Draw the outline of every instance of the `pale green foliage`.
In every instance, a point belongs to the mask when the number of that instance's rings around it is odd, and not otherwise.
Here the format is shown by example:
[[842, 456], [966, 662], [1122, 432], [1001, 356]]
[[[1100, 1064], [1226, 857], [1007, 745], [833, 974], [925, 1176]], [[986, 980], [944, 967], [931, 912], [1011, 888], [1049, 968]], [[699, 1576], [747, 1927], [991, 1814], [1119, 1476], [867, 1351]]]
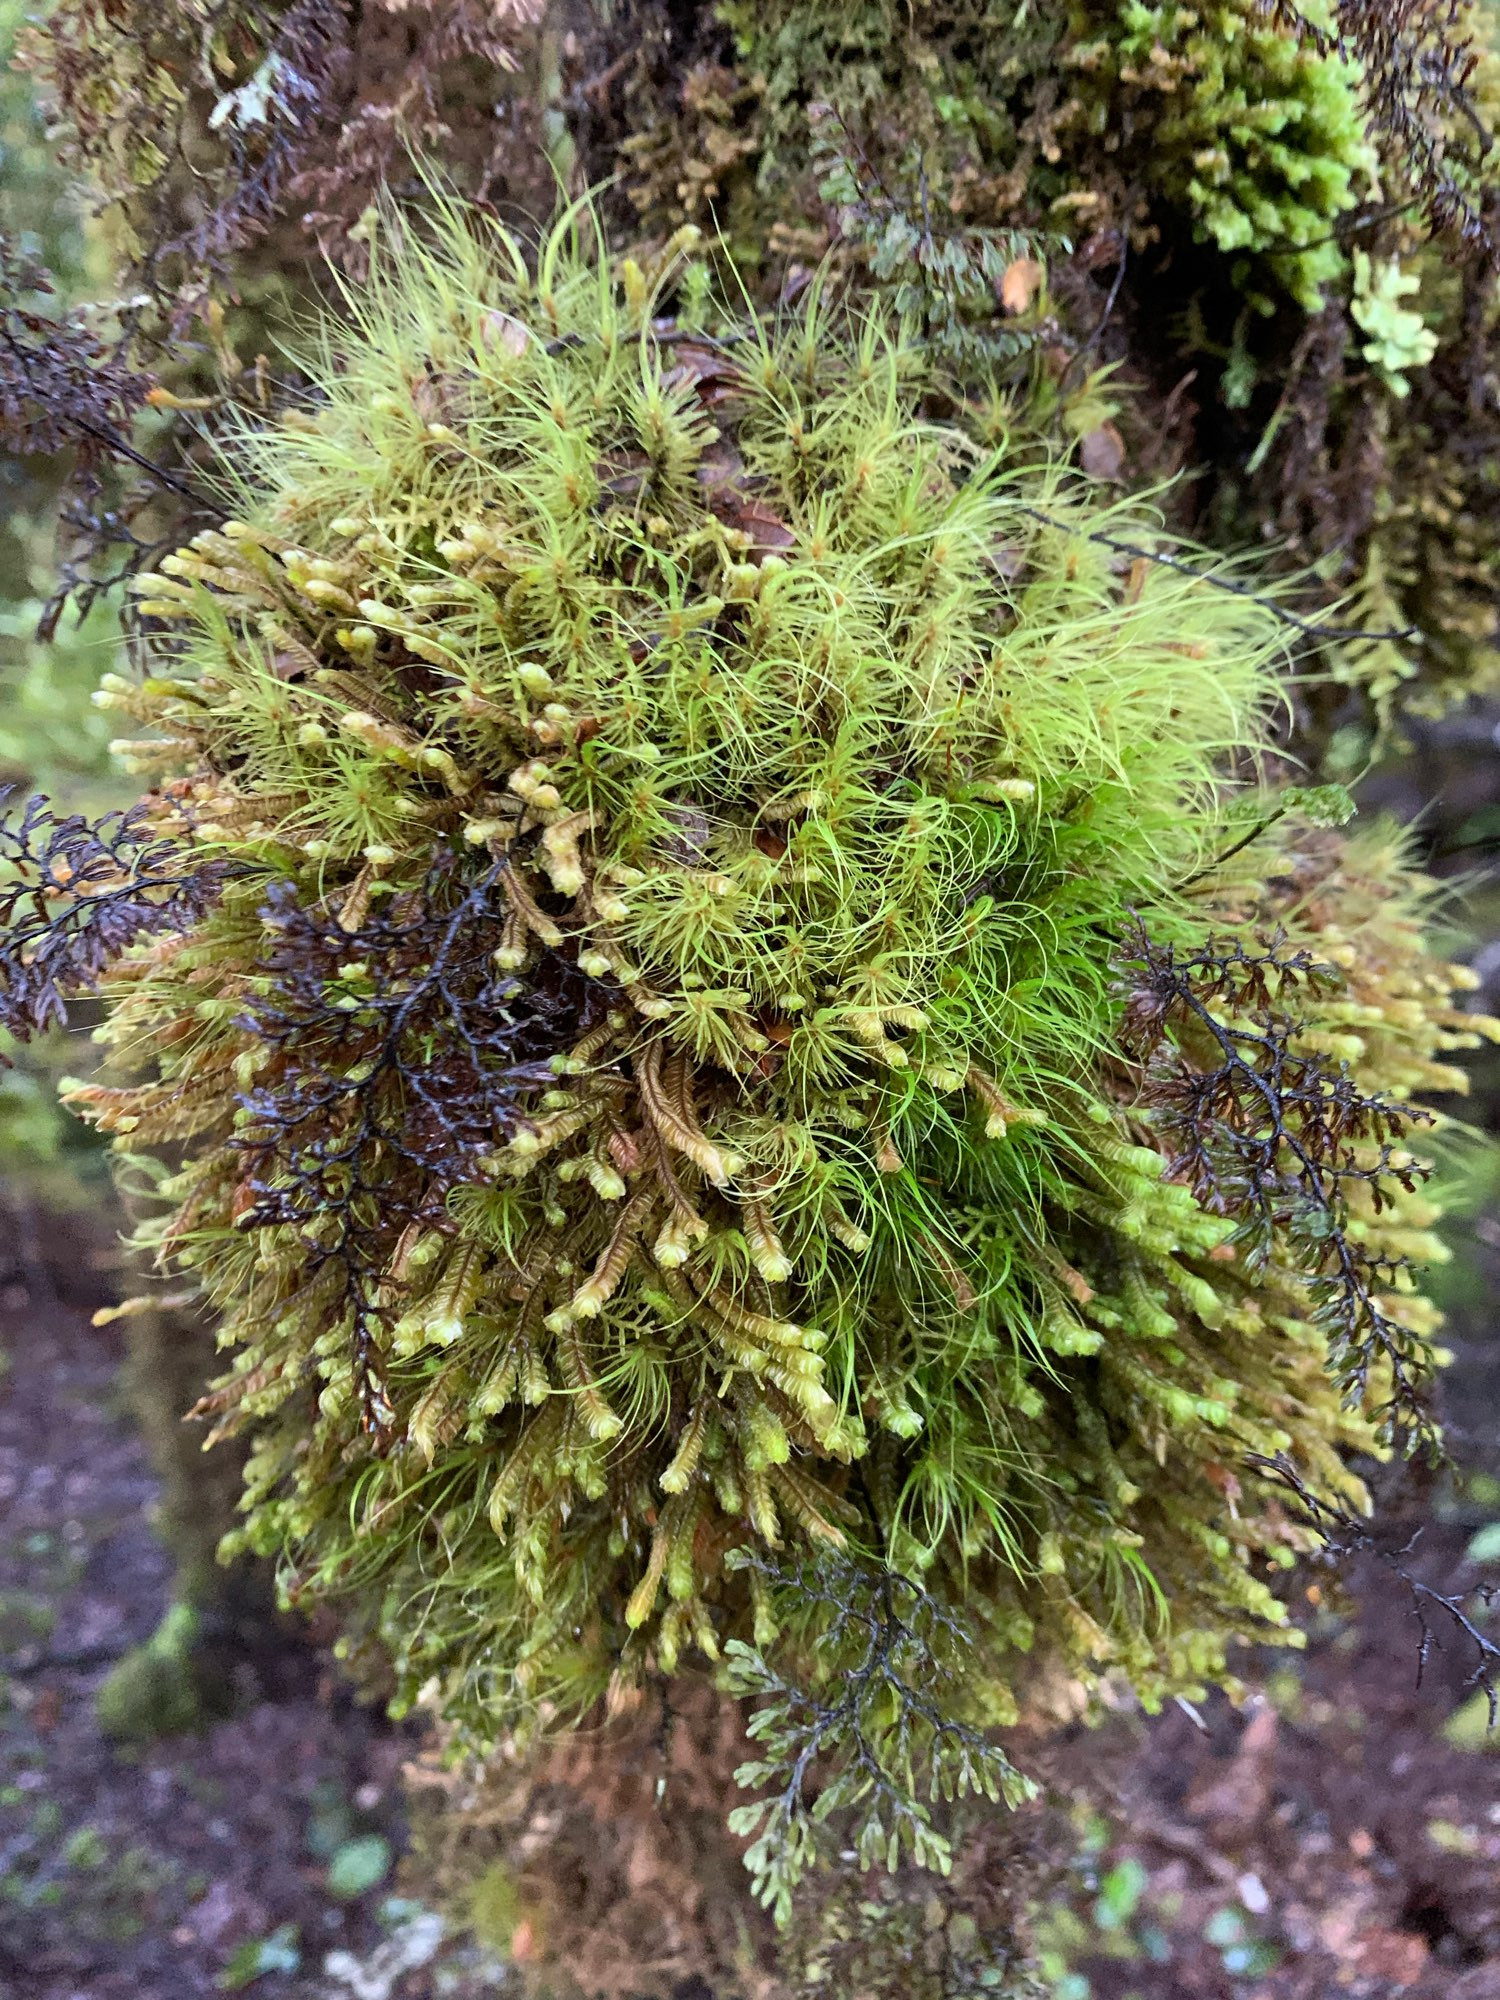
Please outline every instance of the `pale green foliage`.
[[1420, 292], [1420, 279], [1393, 259], [1376, 262], [1363, 249], [1355, 249], [1351, 314], [1365, 335], [1361, 351], [1395, 396], [1404, 397], [1409, 393], [1409, 372], [1428, 365], [1438, 349], [1438, 337], [1426, 324], [1421, 313], [1403, 301]]
[[1184, 208], [1201, 238], [1217, 244], [1253, 305], [1269, 313], [1275, 302], [1267, 277], [1310, 313], [1321, 309], [1323, 287], [1343, 274], [1346, 260], [1331, 227], [1338, 215], [1354, 206], [1371, 181], [1376, 157], [1365, 135], [1353, 66], [1336, 55], [1321, 55], [1266, 19], [1255, 0], [1208, 0], [1194, 7], [1177, 0], [1117, 0], [1115, 7], [1086, 5], [1074, 10], [1080, 37], [1068, 52], [1092, 131], [1103, 137], [1123, 115], [1143, 124], [1141, 167], [1159, 194]]

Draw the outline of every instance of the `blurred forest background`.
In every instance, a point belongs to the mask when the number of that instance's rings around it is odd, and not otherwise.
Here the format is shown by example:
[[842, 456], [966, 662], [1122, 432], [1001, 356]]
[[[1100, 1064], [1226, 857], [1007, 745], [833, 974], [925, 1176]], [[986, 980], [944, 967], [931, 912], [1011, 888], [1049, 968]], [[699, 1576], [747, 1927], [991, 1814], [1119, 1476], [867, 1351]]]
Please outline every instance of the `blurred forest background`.
[[[354, 1700], [324, 1641], [215, 1585], [183, 1590], [213, 1522], [195, 1532], [190, 1446], [157, 1434], [131, 1386], [126, 1331], [154, 1365], [164, 1353], [107, 1318], [119, 1291], [118, 1212], [94, 1141], [54, 1109], [54, 1081], [88, 1060], [77, 1043], [20, 1049], [0, 1078], [0, 1518], [0, 1993], [29, 2000], [170, 2000], [224, 1991], [365, 1999], [520, 1992], [549, 1918], [570, 1941], [568, 1991], [704, 2000], [724, 1990], [712, 1964], [755, 1963], [754, 1937], [728, 1938], [709, 1898], [641, 1831], [651, 1804], [582, 1751], [533, 1794], [455, 1824], [451, 1781], [408, 1733]], [[1036, 1991], [1058, 2000], [1500, 1999], [1500, 1757], [1464, 1654], [1438, 1618], [1423, 1655], [1423, 1592], [1462, 1592], [1500, 1569], [1500, 1166], [1474, 1147], [1439, 1283], [1452, 1359], [1442, 1396], [1453, 1464], [1385, 1480], [1375, 1542], [1298, 1581], [1308, 1649], [1250, 1664], [1248, 1701], [1114, 1719], [1036, 1749], [1047, 1797], [978, 1864], [1033, 1884], [1038, 1907]], [[576, 175], [633, 31], [624, 9], [594, 78], [563, 85], [574, 51], [552, 30], [517, 84], [503, 38], [526, 6], [372, 8], [353, 54], [319, 47], [318, 9], [295, 9], [309, 74], [354, 105], [327, 158], [285, 159], [301, 128], [272, 102], [288, 44], [220, 62], [223, 95], [199, 120], [198, 199], [224, 240], [172, 249], [175, 325], [165, 328], [150, 239], [172, 148], [151, 156], [182, 104], [145, 93], [112, 125], [111, 103], [184, 37], [205, 42], [233, 9], [75, 7], [51, 79], [24, 50], [24, 0], [0, 0], [0, 197], [6, 342], [97, 300], [125, 298], [87, 322], [101, 367], [124, 330], [175, 343], [144, 409], [123, 390], [101, 420], [172, 473], [138, 489], [94, 439], [35, 426], [29, 450], [0, 455], [0, 781], [93, 810], [135, 792], [107, 755], [111, 724], [89, 698], [121, 648], [121, 591], [88, 586], [88, 521], [117, 512], [115, 548], [170, 532], [190, 499], [197, 413], [226, 393], [248, 397], [316, 243], [358, 241], [360, 212], [391, 164], [394, 122], [494, 199], [535, 211], [554, 173]], [[1384, 730], [1343, 700], [1348, 682], [1311, 702], [1361, 800], [1410, 826], [1434, 873], [1453, 886], [1445, 921], [1500, 1012], [1500, 702], [1491, 685]], [[640, 107], [660, 79], [638, 79], [637, 205], [671, 184], [668, 220], [697, 216], [748, 151], [731, 75], [703, 60], [682, 103], [686, 169]], [[1127, 395], [1090, 376], [1072, 423], [1113, 477], [1159, 471]], [[982, 1920], [915, 1890], [908, 1918], [914, 1994], [939, 1927], [947, 1959], [977, 1951]], [[828, 155], [849, 228], [902, 207], [900, 187], [873, 196]], [[1500, 1059], [1477, 1068], [1470, 1112], [1477, 1131], [1500, 1136]], [[964, 324], [966, 272], [952, 259], [945, 338]], [[279, 181], [297, 172], [306, 234], [287, 223]], [[1377, 710], [1407, 669], [1365, 676]], [[117, 198], [103, 208], [78, 177], [82, 160]], [[235, 274], [221, 294], [202, 274], [217, 255]], [[75, 144], [58, 143], [60, 72]], [[450, 1872], [465, 1885], [457, 1901], [434, 1893]], [[348, 83], [350, 60], [380, 86]]]

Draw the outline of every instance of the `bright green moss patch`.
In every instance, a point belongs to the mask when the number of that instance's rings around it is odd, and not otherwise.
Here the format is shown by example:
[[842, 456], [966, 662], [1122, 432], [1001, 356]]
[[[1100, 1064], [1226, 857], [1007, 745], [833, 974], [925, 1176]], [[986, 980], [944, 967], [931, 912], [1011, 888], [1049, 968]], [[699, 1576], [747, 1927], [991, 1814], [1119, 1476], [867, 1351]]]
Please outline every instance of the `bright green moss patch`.
[[1324, 288], [1345, 276], [1346, 258], [1333, 224], [1363, 195], [1377, 164], [1359, 106], [1355, 67], [1335, 54], [1322, 54], [1267, 21], [1253, 0], [1199, 6], [1120, 0], [1118, 5], [1074, 8], [1074, 38], [1066, 51], [1085, 128], [1109, 150], [1140, 148], [1138, 163], [1153, 194], [1187, 215], [1199, 236], [1227, 254], [1232, 278], [1259, 310], [1270, 313], [1283, 292], [1307, 313], [1322, 309]]

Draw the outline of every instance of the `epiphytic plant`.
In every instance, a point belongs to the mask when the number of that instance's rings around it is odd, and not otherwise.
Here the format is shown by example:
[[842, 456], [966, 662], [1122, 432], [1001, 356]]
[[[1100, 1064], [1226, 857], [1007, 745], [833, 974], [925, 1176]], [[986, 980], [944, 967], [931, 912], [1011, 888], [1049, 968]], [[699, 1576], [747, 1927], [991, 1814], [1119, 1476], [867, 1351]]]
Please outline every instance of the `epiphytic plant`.
[[[1287, 627], [1248, 587], [1168, 543], [1143, 510], [1099, 498], [1044, 460], [994, 450], [877, 313], [858, 314], [816, 289], [771, 321], [721, 301], [685, 243], [647, 272], [591, 246], [587, 210], [557, 224], [535, 260], [492, 224], [441, 216], [431, 235], [388, 227], [368, 286], [308, 360], [317, 399], [234, 454], [237, 517], [143, 582], [143, 614], [155, 623], [151, 676], [110, 679], [102, 698], [148, 731], [125, 754], [175, 774], [15, 933], [5, 962], [14, 993], [55, 932], [106, 998], [117, 1079], [78, 1087], [76, 1105], [132, 1150], [168, 1145], [178, 1154], [143, 1239], [219, 1316], [233, 1369], [203, 1399], [219, 1430], [254, 1434], [242, 1544], [280, 1554], [291, 1600], [341, 1605], [353, 1646], [379, 1641], [407, 1703], [421, 1693], [481, 1746], [543, 1712], [576, 1716], [613, 1688], [697, 1665], [772, 1698], [762, 1739], [818, 1722], [810, 1786], [852, 1772], [831, 1804], [856, 1808], [930, 1766], [938, 1784], [1014, 1782], [979, 1734], [1015, 1717], [1073, 1712], [1108, 1672], [1153, 1702], [1226, 1675], [1234, 1639], [1290, 1635], [1267, 1575], [1315, 1539], [1250, 1461], [1286, 1454], [1347, 1501], [1344, 1448], [1370, 1445], [1329, 1368], [1326, 1289], [1335, 1237], [1360, 1237], [1358, 1270], [1388, 1336], [1348, 1367], [1356, 1335], [1333, 1333], [1342, 1386], [1367, 1389], [1372, 1408], [1414, 1386], [1434, 1322], [1384, 1273], [1421, 1252], [1432, 1209], [1389, 1146], [1406, 1113], [1385, 1107], [1456, 1079], [1434, 1058], [1474, 1026], [1454, 1009], [1460, 975], [1425, 958], [1400, 851], [1345, 838], [1268, 798], [1258, 773]], [[1261, 1061], [1241, 1017], [1279, 966], [1273, 1036], [1288, 1105], [1251, 1202], [1260, 1239], [1244, 1242], [1229, 1175], [1261, 1138], [1242, 1070]], [[1333, 1104], [1367, 1107], [1346, 1118], [1299, 1205], [1286, 1161]], [[1184, 1009], [1234, 1072], [1202, 1083]], [[804, 1847], [810, 1790], [781, 1817]], [[1212, 1142], [1187, 1155], [1185, 1102]], [[910, 1839], [930, 1847], [920, 1812], [901, 1809]]]

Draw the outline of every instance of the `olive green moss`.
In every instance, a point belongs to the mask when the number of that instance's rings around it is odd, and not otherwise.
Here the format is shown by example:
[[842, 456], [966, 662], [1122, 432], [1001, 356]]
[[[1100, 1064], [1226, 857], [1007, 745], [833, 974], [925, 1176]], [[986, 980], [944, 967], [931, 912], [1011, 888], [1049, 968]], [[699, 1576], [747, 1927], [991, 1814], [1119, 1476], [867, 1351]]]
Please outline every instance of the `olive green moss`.
[[[1076, 0], [1053, 8], [1016, 0], [728, 0], [624, 9], [572, 0], [499, 11], [322, 13], [229, 9], [204, 30], [189, 6], [147, 12], [62, 0], [37, 38], [33, 57], [63, 95], [77, 155], [105, 191], [130, 252], [170, 285], [248, 298], [270, 270], [299, 286], [319, 259], [362, 269], [366, 206], [383, 182], [410, 183], [392, 128], [436, 153], [456, 185], [498, 198], [505, 213], [540, 213], [555, 169], [571, 189], [610, 180], [612, 215], [657, 248], [685, 221], [720, 233], [748, 287], [764, 302], [826, 263], [880, 296], [969, 387], [992, 377], [1022, 423], [1050, 425], [1090, 371], [1109, 362], [1127, 450], [1112, 475], [1144, 487], [1192, 463], [1199, 533], [1224, 547], [1275, 545], [1325, 604], [1345, 596], [1385, 638], [1367, 645], [1330, 641], [1321, 658], [1340, 694], [1306, 704], [1304, 755], [1317, 762], [1342, 718], [1341, 767], [1355, 769], [1412, 711], [1436, 712], [1495, 684], [1498, 603], [1489, 405], [1495, 261], [1447, 232], [1428, 255], [1435, 208], [1410, 136], [1375, 109], [1357, 63], [1314, 37], [1330, 16], [1314, 4], [1303, 32], [1254, 0]], [[1464, 0], [1444, 26], [1404, 19], [1419, 78], [1466, 74], [1468, 39], [1479, 62], [1467, 85], [1477, 124], [1437, 95], [1417, 112], [1466, 216], [1486, 212], [1483, 127], [1494, 126], [1496, 13], [1491, 0]], [[305, 110], [336, 95], [347, 68], [356, 79], [344, 119], [321, 127]], [[266, 338], [241, 317], [245, 361]], [[1040, 283], [1006, 280], [1035, 264]]]
[[115, 1666], [95, 1696], [95, 1711], [104, 1733], [121, 1742], [146, 1742], [198, 1729], [213, 1711], [205, 1705], [194, 1660], [194, 1648], [198, 1633], [198, 1617], [190, 1605], [181, 1603], [171, 1606], [151, 1639], [127, 1653]]
[[1367, 191], [1377, 163], [1363, 123], [1352, 66], [1336, 55], [1322, 55], [1271, 24], [1255, 0], [1188, 6], [1175, 1], [1116, 0], [1116, 4], [1074, 6], [1060, 64], [1076, 96], [1057, 129], [1066, 134], [1076, 122], [1108, 152], [1122, 156], [1144, 192], [1188, 219], [1196, 235], [1224, 253], [1231, 281], [1257, 311], [1269, 315], [1285, 297], [1310, 314], [1322, 309], [1325, 288], [1345, 280], [1349, 262], [1333, 226]]
[[[1315, 1481], [1349, 1491], [1341, 1455], [1371, 1439], [1360, 1412], [1341, 1408], [1293, 1259], [1258, 1273], [1165, 1165], [1118, 1044], [1117, 952], [1133, 923], [1182, 944], [1284, 931], [1348, 973], [1343, 990], [1286, 989], [1301, 1035], [1398, 1097], [1455, 1084], [1437, 1055], [1468, 1040], [1452, 972], [1427, 959], [1400, 849], [1283, 825], [1248, 848], [1227, 831], [1258, 809], [1257, 753], [1275, 698], [1283, 629], [1263, 603], [1177, 566], [1115, 558], [1100, 533], [1151, 534], [1150, 523], [985, 440], [986, 413], [930, 414], [921, 357], [814, 294], [772, 322], [717, 302], [701, 271], [612, 271], [560, 224], [532, 275], [510, 239], [450, 217], [427, 246], [407, 235], [312, 353], [317, 412], [242, 440], [234, 456], [240, 519], [199, 538], [142, 587], [165, 632], [155, 678], [108, 683], [104, 699], [151, 728], [126, 754], [179, 774], [148, 808], [199, 857], [234, 864], [220, 904], [184, 937], [145, 947], [113, 976], [109, 1040], [135, 1084], [80, 1087], [75, 1101], [127, 1147], [186, 1146], [155, 1241], [163, 1268], [199, 1287], [237, 1358], [205, 1407], [254, 1436], [241, 1545], [281, 1554], [290, 1598], [340, 1602], [353, 1641], [379, 1636], [407, 1703], [421, 1690], [482, 1745], [536, 1710], [578, 1714], [614, 1683], [720, 1660], [735, 1637], [816, 1675], [819, 1619], [731, 1557], [839, 1547], [914, 1575], [972, 1626], [959, 1706], [980, 1723], [1072, 1710], [1103, 1674], [1122, 1674], [1149, 1704], [1223, 1679], [1234, 1640], [1294, 1638], [1270, 1581], [1306, 1540], [1245, 1454], [1288, 1451]], [[242, 1093], [282, 1082], [292, 1054], [252, 1032], [278, 882], [355, 934], [369, 908], [414, 909], [442, 854], [493, 879], [502, 966], [521, 992], [560, 962], [600, 991], [586, 1028], [428, 1226], [389, 1230], [372, 1357], [383, 1414], [373, 1424], [347, 1308], [319, 1277], [319, 1224], [256, 1223], [243, 1148], [258, 1124]], [[1392, 1209], [1356, 1213], [1369, 1245], [1429, 1253], [1432, 1204], [1397, 1189]], [[382, 993], [380, 962], [348, 962], [325, 992], [355, 1018]], [[1423, 1338], [1434, 1315], [1400, 1286], [1389, 1309]]]
[[[733, 66], [709, 59], [690, 69], [623, 140], [628, 187], [645, 224], [663, 234], [683, 220], [711, 223], [769, 284], [826, 256], [907, 314], [946, 361], [968, 375], [996, 373], [1024, 421], [1055, 422], [1054, 383], [1079, 387], [1078, 348], [1114, 361], [1132, 472], [1146, 484], [1162, 469], [1159, 415], [1190, 393], [1208, 424], [1164, 462], [1209, 464], [1206, 520], [1228, 546], [1263, 543], [1269, 523], [1291, 566], [1307, 565], [1378, 640], [1328, 643], [1322, 664], [1363, 702], [1337, 749], [1352, 770], [1412, 712], [1436, 713], [1494, 685], [1497, 653], [1496, 521], [1485, 380], [1493, 349], [1493, 276], [1483, 257], [1434, 242], [1419, 206], [1399, 200], [1402, 165], [1366, 113], [1357, 66], [1278, 25], [1252, 0], [1197, 6], [1102, 0], [1045, 10], [1005, 0], [944, 0], [912, 9], [890, 0], [826, 0], [817, 5], [723, 3], [715, 16], [730, 30]], [[1497, 103], [1494, 8], [1478, 3], [1460, 10], [1451, 33], [1474, 36], [1478, 65], [1469, 85], [1479, 122], [1492, 124]], [[996, 269], [1024, 256], [1045, 264], [1048, 282], [1021, 311]], [[1329, 718], [1315, 702], [1307, 713], [1307, 753], [1322, 755]], [[1474, 136], [1463, 119], [1440, 142]], [[1117, 273], [1111, 327], [1103, 305]]]
[[[1373, 189], [1377, 157], [1364, 125], [1353, 66], [1272, 25], [1253, 0], [1201, 6], [1096, 0], [1053, 11], [994, 0], [943, 0], [914, 9], [893, 0], [828, 0], [816, 6], [724, 0], [715, 13], [732, 34], [740, 81], [708, 67], [690, 76], [682, 94], [693, 132], [649, 128], [627, 139], [625, 153], [643, 172], [641, 205], [696, 221], [712, 212], [740, 254], [796, 250], [798, 213], [808, 221], [803, 250], [815, 244], [818, 200], [858, 207], [833, 184], [831, 118], [869, 199], [944, 240], [946, 267], [931, 272], [963, 301], [963, 256], [979, 260], [987, 233], [1027, 228], [1056, 239], [1115, 225], [1148, 239], [1175, 224], [1222, 254], [1226, 279], [1261, 314], [1288, 300], [1314, 314], [1350, 270], [1334, 224]], [[717, 126], [698, 172], [686, 171], [686, 152]], [[996, 299], [969, 294], [969, 314], [994, 320]]]

